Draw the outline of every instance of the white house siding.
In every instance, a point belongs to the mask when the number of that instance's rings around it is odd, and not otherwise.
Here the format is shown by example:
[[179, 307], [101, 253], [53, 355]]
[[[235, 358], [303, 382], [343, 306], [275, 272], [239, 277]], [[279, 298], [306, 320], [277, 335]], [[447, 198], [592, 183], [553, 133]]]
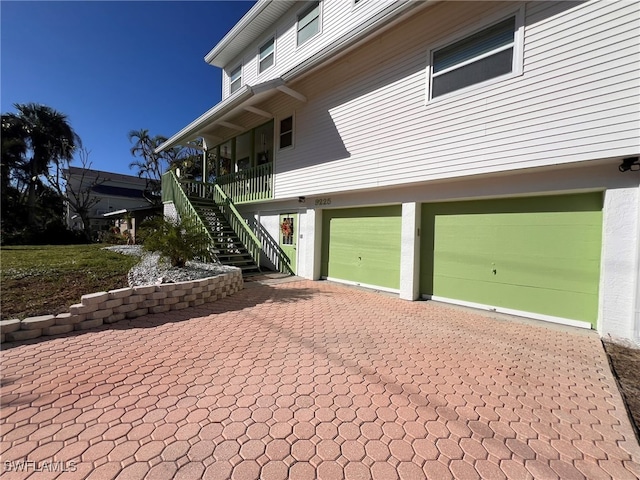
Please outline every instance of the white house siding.
[[[244, 64], [243, 73], [243, 84], [252, 85], [279, 77], [306, 59], [338, 40], [353, 29], [385, 8], [389, 8], [392, 2], [388, 0], [366, 0], [356, 5], [352, 0], [325, 0], [321, 2], [321, 33], [298, 47], [297, 42], [297, 14], [307, 6], [302, 2], [290, 9], [289, 12], [267, 29], [259, 39], [246, 49], [243, 55], [228, 63], [223, 74], [223, 98], [229, 96], [228, 73], [240, 63]], [[275, 36], [275, 65], [259, 75], [258, 71], [258, 50], [271, 36]]]
[[521, 3], [444, 3], [417, 12], [407, 21], [295, 86], [308, 97], [308, 103], [296, 107], [295, 148], [277, 153], [275, 191], [276, 198], [327, 193], [582, 161], [639, 154], [640, 150], [639, 74], [640, 48], [640, 2], [604, 2], [595, 1], [580, 4], [529, 2], [525, 6], [524, 65], [522, 75], [427, 103], [427, 69], [430, 50], [448, 40], [458, 39], [457, 33], [486, 25], [478, 18], [489, 18], [515, 11]]

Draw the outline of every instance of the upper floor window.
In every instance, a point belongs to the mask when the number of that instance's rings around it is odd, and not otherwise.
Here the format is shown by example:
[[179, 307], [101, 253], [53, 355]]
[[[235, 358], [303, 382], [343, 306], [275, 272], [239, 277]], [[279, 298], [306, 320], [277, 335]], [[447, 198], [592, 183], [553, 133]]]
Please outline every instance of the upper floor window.
[[281, 120], [280, 119], [279, 132], [279, 148], [281, 149], [293, 146], [293, 118], [294, 117], [290, 116]]
[[511, 73], [515, 71], [516, 43], [516, 15], [502, 21], [442, 48], [437, 49], [432, 52], [431, 88], [431, 99], [472, 85], [477, 84]]
[[239, 89], [242, 85], [242, 65], [239, 66], [230, 72], [230, 93], [233, 93]]
[[259, 73], [262, 73], [274, 64], [275, 51], [274, 50], [275, 39], [272, 37], [260, 48], [259, 53]]
[[301, 45], [315, 35], [320, 31], [320, 5], [319, 1], [310, 2], [310, 5], [298, 15], [297, 30], [297, 45]]

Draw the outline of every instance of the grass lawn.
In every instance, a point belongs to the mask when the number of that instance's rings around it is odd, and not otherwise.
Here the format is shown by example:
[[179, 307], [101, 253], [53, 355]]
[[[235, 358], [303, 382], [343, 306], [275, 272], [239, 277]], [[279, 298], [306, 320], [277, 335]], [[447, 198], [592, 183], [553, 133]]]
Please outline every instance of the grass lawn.
[[113, 289], [127, 287], [127, 272], [138, 262], [138, 257], [124, 255], [105, 250], [103, 244], [87, 245], [41, 246], [5, 246], [0, 251], [1, 319], [17, 318], [66, 312], [71, 304], [79, 303], [81, 295]]

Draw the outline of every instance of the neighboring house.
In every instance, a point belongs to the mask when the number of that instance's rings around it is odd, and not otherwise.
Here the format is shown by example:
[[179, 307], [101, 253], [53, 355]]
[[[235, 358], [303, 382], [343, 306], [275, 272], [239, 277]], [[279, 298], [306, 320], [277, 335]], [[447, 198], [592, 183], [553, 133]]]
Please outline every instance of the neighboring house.
[[[147, 185], [146, 180], [139, 177], [76, 167], [71, 167], [64, 172], [65, 178], [75, 192], [81, 192], [91, 188], [91, 198], [99, 199], [99, 202], [92, 206], [90, 210], [90, 217], [92, 237], [96, 238], [101, 231], [107, 230], [114, 222], [113, 218], [105, 217], [105, 214], [120, 210], [126, 210], [150, 207], [143, 195]], [[67, 204], [66, 218], [69, 228], [76, 229], [83, 229], [83, 222], [71, 206]]]
[[[170, 138], [159, 150], [200, 138], [204, 139], [210, 170], [203, 178], [214, 178], [217, 186], [207, 190], [193, 183], [181, 183], [187, 194], [223, 205], [227, 195], [251, 227], [262, 248], [261, 266], [286, 267], [304, 278], [333, 280], [393, 292], [408, 300], [427, 298], [595, 329], [602, 333], [640, 340], [640, 200], [638, 162], [640, 151], [640, 2], [614, 1], [556, 2], [484, 2], [337, 0], [304, 2], [260, 0], [204, 59], [223, 71], [223, 100]], [[163, 190], [166, 213], [186, 212], [181, 194], [167, 175]]]

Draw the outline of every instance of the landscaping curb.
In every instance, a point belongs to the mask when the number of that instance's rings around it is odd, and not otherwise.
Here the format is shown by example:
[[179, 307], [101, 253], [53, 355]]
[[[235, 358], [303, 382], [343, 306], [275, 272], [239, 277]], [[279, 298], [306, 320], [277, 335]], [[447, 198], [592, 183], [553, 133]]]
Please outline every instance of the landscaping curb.
[[244, 288], [244, 283], [241, 270], [236, 270], [215, 276], [191, 281], [131, 287], [83, 295], [80, 303], [70, 306], [69, 312], [56, 315], [45, 315], [20, 319], [0, 320], [0, 343], [25, 341], [44, 336], [55, 335], [90, 329], [105, 324], [110, 324], [126, 319], [131, 319], [146, 315], [199, 306], [205, 303], [212, 302], [232, 294]]

